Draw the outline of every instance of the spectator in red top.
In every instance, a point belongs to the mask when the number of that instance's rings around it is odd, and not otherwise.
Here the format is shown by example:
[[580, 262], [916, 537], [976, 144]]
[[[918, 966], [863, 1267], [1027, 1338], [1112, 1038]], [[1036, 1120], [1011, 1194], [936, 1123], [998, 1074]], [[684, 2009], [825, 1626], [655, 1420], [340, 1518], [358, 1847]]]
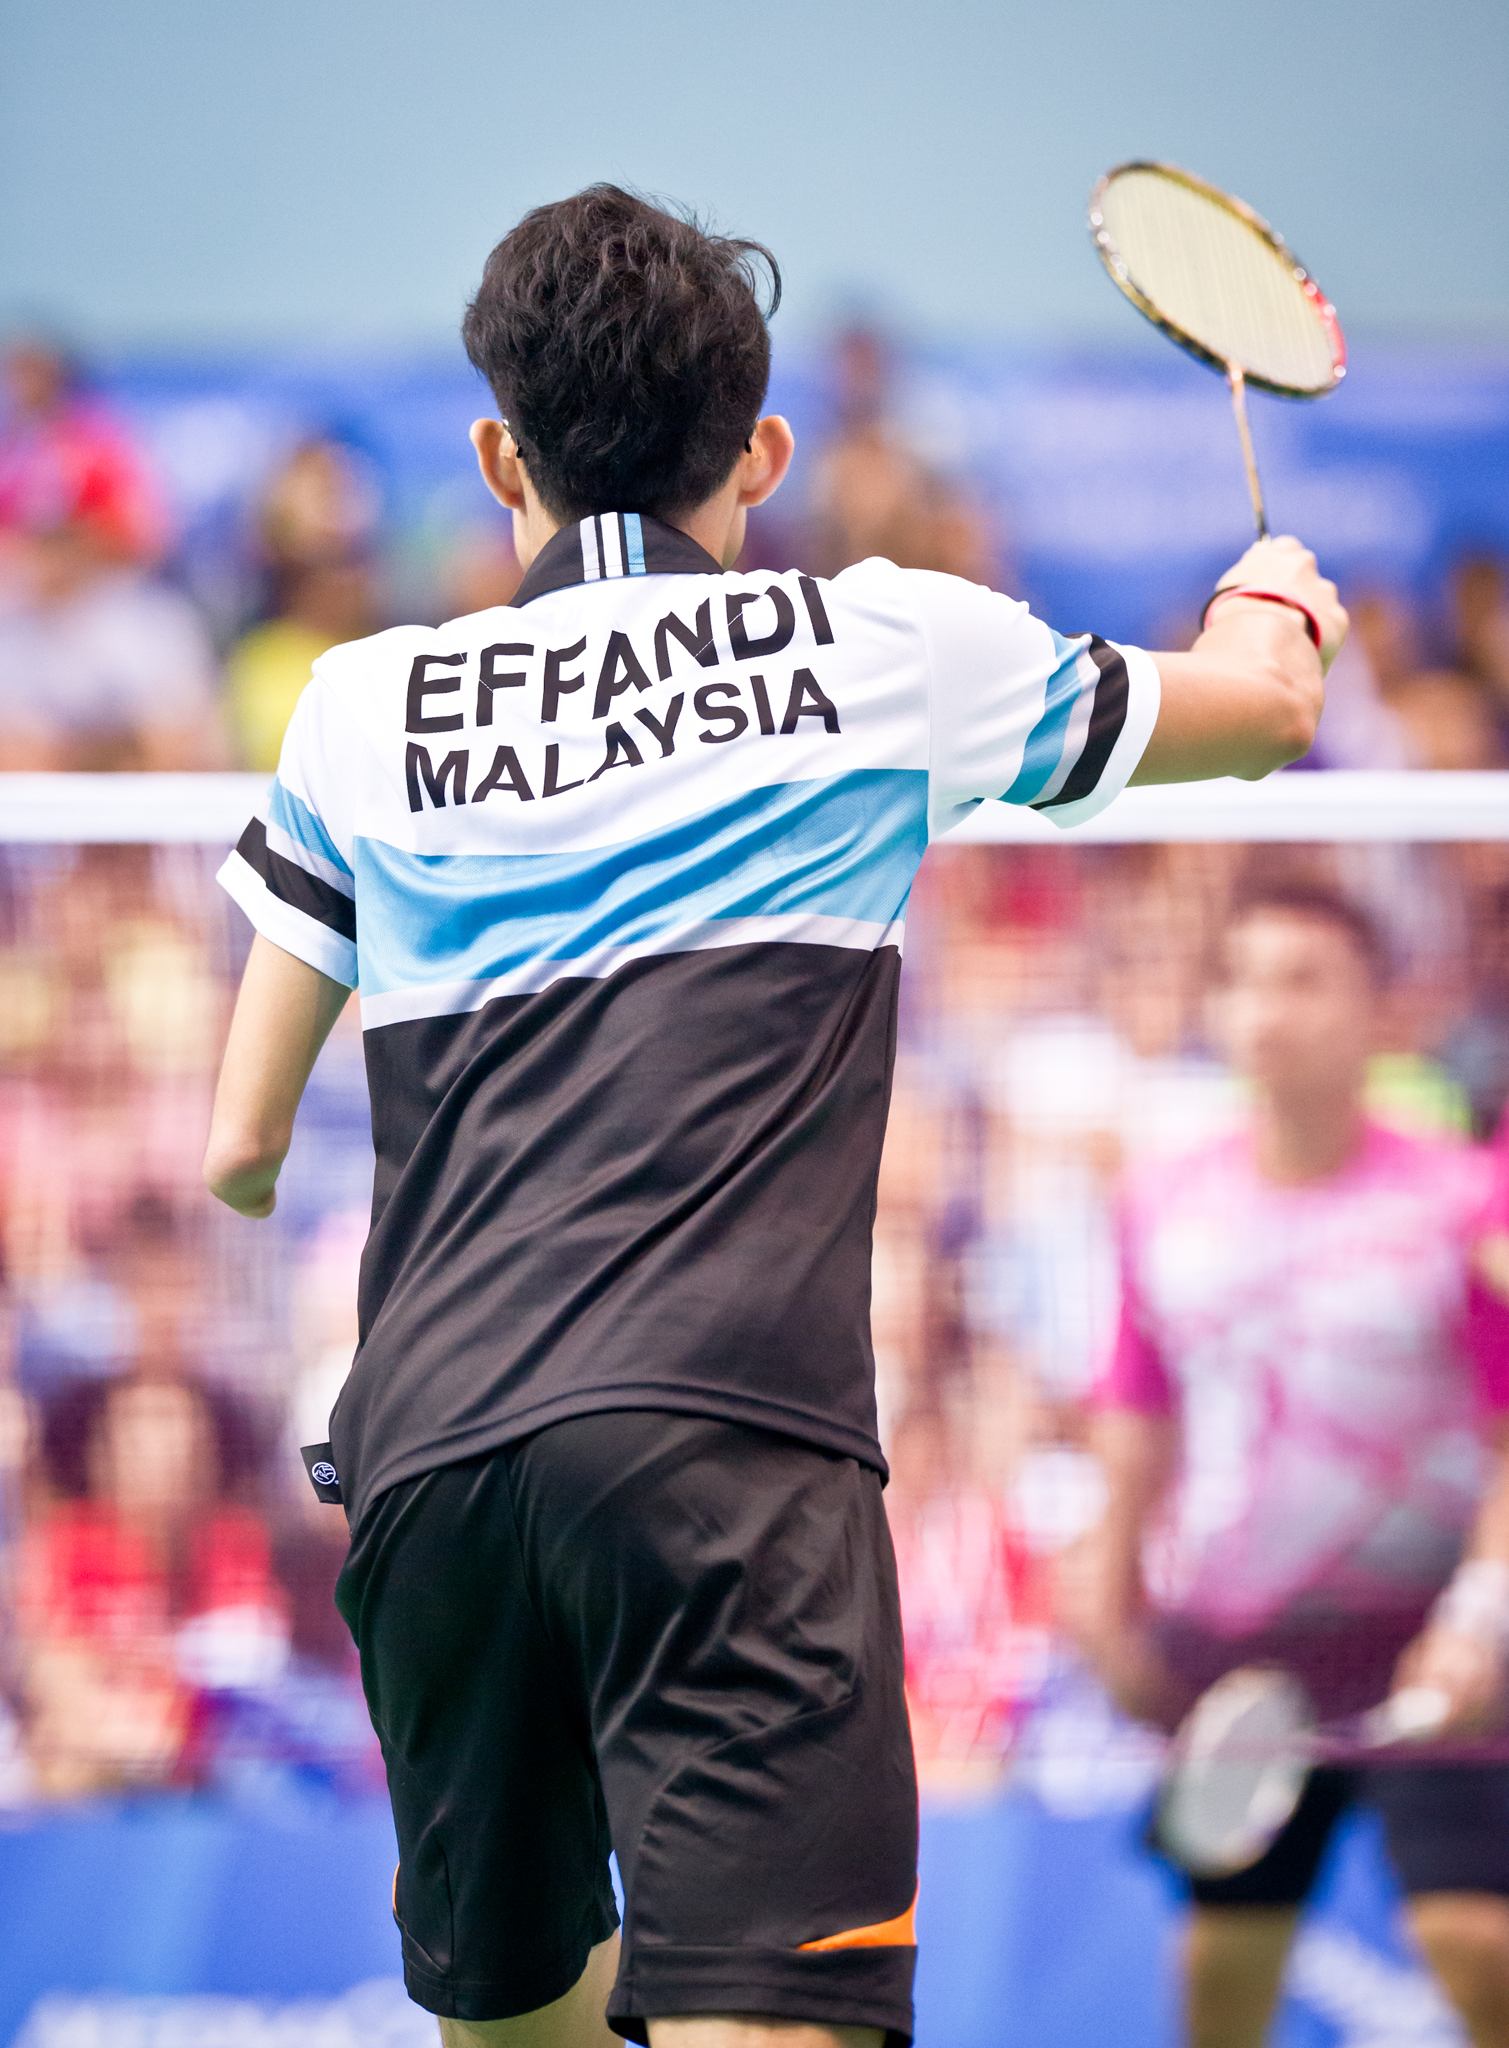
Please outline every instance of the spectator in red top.
[[901, 1416], [887, 1444], [892, 1476], [886, 1504], [896, 1555], [904, 1630], [908, 1708], [923, 1785], [947, 1792], [986, 1788], [1000, 1777], [1024, 1713], [1042, 1680], [1050, 1627], [1049, 1580], [1041, 1560], [1033, 1556], [996, 1476], [980, 1470], [953, 1417], [929, 1406]]
[[170, 1781], [182, 1771], [198, 1692], [268, 1682], [288, 1659], [287, 1603], [274, 1576], [269, 1535], [258, 1514], [225, 1498], [250, 1469], [254, 1448], [240, 1410], [198, 1383], [134, 1376], [72, 1388], [49, 1405], [43, 1446], [55, 1503], [27, 1532], [21, 1545], [17, 1602], [30, 1755], [42, 1795], [61, 1797]]
[[100, 556], [117, 564], [150, 565], [162, 555], [168, 532], [166, 510], [147, 465], [110, 411], [82, 391], [76, 366], [64, 349], [35, 336], [20, 336], [9, 343], [0, 362], [7, 411], [0, 432], [0, 542], [8, 555], [18, 540], [67, 528], [81, 529]]
[[224, 765], [225, 748], [216, 696], [215, 657], [202, 623], [187, 598], [142, 573], [160, 557], [168, 534], [164, 508], [145, 462], [107, 409], [83, 394], [69, 358], [56, 347], [31, 339], [13, 342], [0, 359], [6, 405], [0, 429], [0, 769], [209, 768]]

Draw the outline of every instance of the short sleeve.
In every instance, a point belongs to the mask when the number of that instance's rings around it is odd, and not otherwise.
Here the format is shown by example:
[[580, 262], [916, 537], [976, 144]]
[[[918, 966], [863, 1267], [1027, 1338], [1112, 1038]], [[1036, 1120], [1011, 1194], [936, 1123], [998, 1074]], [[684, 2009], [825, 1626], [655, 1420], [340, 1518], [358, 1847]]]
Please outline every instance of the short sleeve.
[[1474, 1279], [1469, 1288], [1465, 1322], [1465, 1334], [1479, 1409], [1486, 1415], [1500, 1417], [1509, 1411], [1509, 1307], [1480, 1281]]
[[1097, 1408], [1127, 1410], [1159, 1416], [1173, 1415], [1178, 1403], [1163, 1359], [1153, 1339], [1136, 1278], [1134, 1243], [1124, 1218], [1121, 1236], [1120, 1277], [1120, 1304], [1115, 1344], [1095, 1385], [1094, 1400]]
[[934, 838], [954, 826], [971, 807], [990, 797], [1033, 808], [1061, 826], [1074, 826], [1097, 814], [1125, 787], [1151, 736], [1159, 710], [1160, 681], [1151, 655], [1089, 634], [1066, 640], [1032, 615], [1025, 604], [961, 579], [929, 571], [911, 571], [906, 578], [920, 614], [930, 663], [930, 830]]
[[[1478, 1408], [1483, 1416], [1498, 1419], [1509, 1413], [1509, 1304], [1474, 1270], [1469, 1279], [1462, 1333], [1472, 1372]], [[1474, 1262], [1485, 1238], [1496, 1238], [1509, 1231], [1509, 1150], [1503, 1129], [1491, 1147], [1471, 1150], [1470, 1156], [1485, 1172], [1468, 1220], [1468, 1240]]]
[[351, 821], [351, 792], [358, 733], [328, 686], [319, 683], [318, 672], [299, 700], [284, 739], [278, 769], [267, 798], [217, 876], [262, 936], [332, 979], [354, 988], [357, 981], [357, 928]]

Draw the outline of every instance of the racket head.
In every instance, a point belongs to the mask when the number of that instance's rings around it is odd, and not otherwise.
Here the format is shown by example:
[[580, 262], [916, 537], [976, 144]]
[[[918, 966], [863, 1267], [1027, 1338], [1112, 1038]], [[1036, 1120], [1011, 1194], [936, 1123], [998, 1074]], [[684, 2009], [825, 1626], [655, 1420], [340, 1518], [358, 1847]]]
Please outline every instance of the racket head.
[[1089, 223], [1098, 253], [1115, 284], [1150, 321], [1191, 355], [1228, 375], [1234, 365], [1253, 386], [1288, 397], [1314, 398], [1332, 391], [1346, 373], [1346, 349], [1336, 310], [1274, 229], [1245, 203], [1175, 166], [1151, 160], [1134, 160], [1115, 167], [1097, 182], [1090, 200]]
[[1258, 1861], [1294, 1815], [1314, 1762], [1315, 1709], [1305, 1686], [1291, 1673], [1275, 1667], [1253, 1665], [1232, 1670], [1203, 1693], [1177, 1733], [1159, 1797], [1156, 1832], [1160, 1846], [1179, 1866], [1198, 1878], [1235, 1875]]

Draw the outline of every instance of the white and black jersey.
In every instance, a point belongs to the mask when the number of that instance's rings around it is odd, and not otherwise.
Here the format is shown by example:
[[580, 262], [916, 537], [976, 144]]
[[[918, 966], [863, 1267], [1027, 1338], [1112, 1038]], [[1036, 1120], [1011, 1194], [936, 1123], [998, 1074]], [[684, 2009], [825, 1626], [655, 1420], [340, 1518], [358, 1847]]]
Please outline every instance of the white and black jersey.
[[766, 1426], [884, 1468], [876, 1434], [869, 1314], [870, 1235], [892, 1063], [901, 942], [908, 892], [926, 844], [983, 799], [1003, 796], [1068, 826], [1099, 811], [1124, 785], [1152, 733], [1160, 686], [1150, 656], [1088, 636], [1066, 641], [1011, 599], [957, 579], [871, 559], [833, 578], [726, 572], [685, 534], [638, 515], [597, 515], [554, 536], [509, 605], [431, 628], [401, 627], [324, 654], [295, 712], [267, 803], [221, 871], [225, 886], [272, 942], [360, 992], [378, 1161], [372, 1230], [362, 1266], [359, 1351], [331, 1428], [351, 1512], [390, 1484], [592, 1410], [653, 1407]]

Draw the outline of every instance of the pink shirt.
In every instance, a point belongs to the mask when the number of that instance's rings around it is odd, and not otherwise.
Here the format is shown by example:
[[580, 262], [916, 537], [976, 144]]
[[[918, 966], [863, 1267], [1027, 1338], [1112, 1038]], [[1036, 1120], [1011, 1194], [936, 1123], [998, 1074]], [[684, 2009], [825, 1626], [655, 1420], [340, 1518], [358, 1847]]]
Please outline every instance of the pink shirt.
[[1483, 1420], [1509, 1409], [1509, 1312], [1472, 1280], [1468, 1255], [1493, 1203], [1493, 1160], [1475, 1149], [1420, 1141], [1371, 1125], [1360, 1151], [1338, 1175], [1301, 1186], [1276, 1185], [1258, 1174], [1245, 1133], [1134, 1176], [1125, 1195], [1122, 1308], [1116, 1349], [1100, 1387], [1101, 1405], [1181, 1417], [1183, 1468], [1147, 1550], [1149, 1588], [1160, 1607], [1228, 1636], [1253, 1631], [1282, 1616], [1385, 1613], [1420, 1606], [1449, 1574], [1480, 1497], [1485, 1467]]

